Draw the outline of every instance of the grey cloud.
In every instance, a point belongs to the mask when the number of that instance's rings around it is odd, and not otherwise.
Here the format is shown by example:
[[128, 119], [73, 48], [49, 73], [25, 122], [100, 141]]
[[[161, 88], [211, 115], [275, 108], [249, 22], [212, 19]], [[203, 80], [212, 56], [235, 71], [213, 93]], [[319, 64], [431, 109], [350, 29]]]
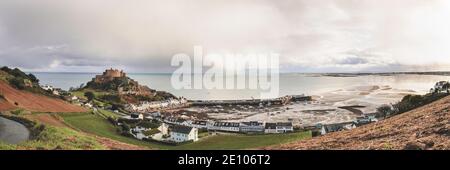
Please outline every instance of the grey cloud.
[[211, 1], [207, 0], [190, 0], [186, 1], [168, 0], [140, 0], [129, 2], [118, 0], [91, 1], [87, 0], [73, 1], [47, 0], [2, 0], [0, 4], [0, 62], [5, 65], [16, 66], [32, 70], [58, 70], [87, 68], [91, 69], [115, 66], [138, 71], [158, 72], [171, 71], [170, 60], [175, 53], [192, 53], [193, 45], [201, 45], [208, 51], [243, 52], [273, 51], [281, 54], [281, 64], [290, 70], [302, 71], [314, 67], [329, 71], [354, 70], [368, 70], [376, 68], [416, 65], [430, 65], [449, 57], [450, 49], [445, 47], [450, 43], [450, 24], [446, 21], [450, 15], [450, 3], [445, 0], [393, 0], [344, 0], [340, 1], [318, 0], [282, 0], [278, 1], [266, 0], [259, 1], [241, 0], [230, 2], [226, 0]]
[[362, 58], [354, 56], [349, 56], [351, 57], [348, 57], [341, 59], [340, 60], [336, 62], [336, 64], [343, 65], [353, 65], [366, 64], [370, 62], [365, 58]]

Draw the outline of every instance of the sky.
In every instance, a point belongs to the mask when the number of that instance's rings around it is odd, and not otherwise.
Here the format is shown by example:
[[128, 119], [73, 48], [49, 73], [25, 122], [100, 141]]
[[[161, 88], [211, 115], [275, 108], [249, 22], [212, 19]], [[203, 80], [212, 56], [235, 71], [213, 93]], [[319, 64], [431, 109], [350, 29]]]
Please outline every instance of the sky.
[[450, 71], [450, 1], [446, 0], [274, 0], [138, 0], [131, 1], [114, 0], [0, 0], [0, 65], [18, 67], [27, 71], [61, 72], [98, 72], [111, 67], [124, 69], [129, 72], [170, 72], [177, 68], [170, 65], [170, 61], [175, 54], [184, 53], [192, 55], [194, 46], [198, 45], [203, 47], [205, 53], [234, 54], [263, 53], [276, 53], [280, 55], [280, 68], [282, 72], [373, 72], [396, 71]]

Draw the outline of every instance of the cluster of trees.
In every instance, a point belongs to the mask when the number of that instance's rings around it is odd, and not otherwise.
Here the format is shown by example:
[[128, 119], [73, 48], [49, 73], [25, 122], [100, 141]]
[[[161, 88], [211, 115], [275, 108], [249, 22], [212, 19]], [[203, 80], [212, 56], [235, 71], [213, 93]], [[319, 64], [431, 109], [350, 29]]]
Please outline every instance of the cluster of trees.
[[86, 84], [82, 83], [77, 87], [71, 87], [70, 86], [69, 91], [76, 91], [84, 88], [86, 86], [84, 85]]
[[18, 68], [10, 69], [10, 68], [5, 66], [5, 67], [0, 68], [0, 70], [1, 70], [13, 76], [13, 77], [25, 79], [29, 79], [31, 82], [35, 83], [39, 83], [39, 81], [34, 75], [30, 73], [31, 74], [27, 74], [23, 72], [19, 69]]
[[87, 99], [89, 102], [93, 100], [95, 98], [95, 94], [93, 92], [89, 91], [88, 91], [84, 93], [84, 95]]
[[31, 74], [32, 73], [27, 74], [21, 71], [20, 69], [16, 68], [12, 69], [5, 66], [5, 67], [0, 68], [0, 70], [5, 72], [9, 74], [10, 76], [6, 78], [9, 83], [9, 84], [18, 89], [32, 91], [32, 92], [44, 94], [48, 94], [46, 91], [39, 87], [39, 79], [37, 79], [35, 75]]
[[377, 112], [379, 116], [380, 117], [384, 117], [384, 118], [403, 113], [417, 108], [433, 102], [442, 98], [448, 95], [449, 94], [441, 93], [428, 93], [430, 94], [422, 95], [408, 95], [404, 97], [403, 97], [401, 101], [392, 105], [383, 105], [377, 108]]

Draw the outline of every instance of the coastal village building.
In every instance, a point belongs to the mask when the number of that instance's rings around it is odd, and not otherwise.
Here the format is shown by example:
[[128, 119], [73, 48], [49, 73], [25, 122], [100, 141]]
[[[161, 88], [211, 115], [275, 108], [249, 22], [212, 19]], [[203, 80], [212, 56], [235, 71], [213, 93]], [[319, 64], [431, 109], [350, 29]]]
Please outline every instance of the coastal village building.
[[167, 123], [162, 123], [161, 126], [158, 127], [158, 129], [161, 133], [162, 134], [164, 135], [169, 134], [169, 125], [165, 124]]
[[210, 126], [208, 128], [208, 130], [225, 131], [230, 132], [239, 132], [240, 130], [240, 123], [234, 122], [215, 122]]
[[371, 115], [369, 116], [357, 117], [357, 119], [358, 120], [354, 121], [354, 125], [356, 126], [360, 126], [374, 122], [376, 122], [379, 120], [374, 116], [376, 115]]
[[149, 114], [153, 117], [161, 117], [161, 113], [159, 112], [153, 112]]
[[135, 127], [131, 129], [130, 128], [130, 133], [136, 138], [141, 140], [145, 138], [146, 138], [148, 137], [144, 134], [142, 133], [145, 131], [150, 129], [148, 128], [137, 126]]
[[446, 81], [440, 81], [436, 83], [434, 87], [431, 91], [432, 93], [434, 92], [441, 93], [443, 92], [446, 93], [444, 92], [448, 93], [449, 91], [449, 84], [450, 82]]
[[345, 122], [343, 123], [328, 124], [324, 125], [318, 124], [319, 127], [320, 125], [321, 131], [320, 129], [320, 134], [323, 135], [327, 134], [327, 133], [340, 131], [352, 129], [356, 127], [357, 126], [353, 123]]
[[255, 121], [251, 121], [249, 122], [241, 122], [240, 128], [240, 132], [245, 133], [264, 133], [265, 129], [264, 123]]
[[167, 117], [163, 119], [164, 122], [169, 124], [178, 125], [186, 125], [190, 124], [186, 122], [186, 120], [176, 117]]
[[187, 101], [185, 98], [180, 98], [178, 99], [172, 99], [161, 101], [152, 101], [154, 102], [143, 101], [138, 105], [132, 104], [128, 104], [126, 107], [126, 109], [130, 111], [141, 112], [146, 112], [160, 109], [167, 108], [177, 108], [186, 106], [188, 102]]
[[205, 121], [195, 120], [196, 121], [192, 121], [190, 124], [191, 127], [194, 127], [200, 129], [207, 129], [207, 123], [209, 122]]
[[186, 126], [174, 125], [170, 130], [170, 140], [177, 143], [191, 141], [198, 141], [198, 129], [196, 128]]
[[292, 122], [280, 122], [276, 123], [266, 123], [265, 126], [265, 133], [282, 133], [293, 132], [293, 127]]
[[266, 123], [265, 126], [265, 133], [278, 133], [276, 129], [276, 123]]
[[131, 119], [138, 119], [143, 120], [144, 118], [143, 114], [137, 113], [133, 113], [130, 115]]
[[50, 85], [41, 85], [41, 88], [47, 91], [49, 91], [47, 90], [53, 91], [53, 89], [54, 87]]

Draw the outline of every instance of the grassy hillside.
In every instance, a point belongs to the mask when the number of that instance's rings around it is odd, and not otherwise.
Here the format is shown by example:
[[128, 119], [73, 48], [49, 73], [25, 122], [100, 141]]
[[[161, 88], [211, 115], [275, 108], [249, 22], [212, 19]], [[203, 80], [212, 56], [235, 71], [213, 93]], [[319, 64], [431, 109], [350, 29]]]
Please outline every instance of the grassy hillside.
[[268, 146], [273, 145], [277, 145], [290, 142], [307, 139], [311, 137], [311, 133], [309, 132], [300, 132], [284, 134], [278, 134], [256, 135], [245, 135], [241, 134], [225, 135], [210, 136], [203, 140], [196, 142], [176, 147], [175, 149], [184, 149], [189, 150], [193, 149], [198, 150], [223, 150], [246, 149], [252, 149], [260, 147]]
[[131, 138], [123, 136], [117, 133], [117, 128], [105, 119], [97, 115], [90, 113], [65, 113], [60, 115], [64, 120], [67, 123], [73, 127], [82, 131], [103, 137], [104, 137], [119, 141], [126, 143], [153, 148], [167, 148], [166, 145], [155, 143], [146, 142]]
[[39, 80], [32, 74], [27, 74], [16, 68], [15, 69], [11, 69], [7, 67], [2, 67], [0, 70], [0, 111], [7, 111], [15, 108], [19, 108], [34, 112], [82, 112], [87, 111], [81, 107], [76, 106], [68, 103], [62, 100], [50, 92], [43, 89], [39, 86]]
[[52, 96], [52, 94], [46, 91], [39, 86], [39, 80], [32, 74], [27, 74], [21, 71], [20, 69], [16, 68], [12, 69], [7, 67], [3, 67], [1, 68], [0, 69], [0, 81], [6, 82], [7, 83], [11, 86], [17, 89], [21, 90], [25, 90], [34, 93], [43, 95]]
[[240, 134], [230, 135], [225, 135], [209, 136], [199, 140], [198, 142], [176, 146], [172, 146], [153, 142], [147, 142], [123, 136], [117, 133], [117, 128], [115, 127], [105, 119], [97, 115], [89, 113], [65, 113], [61, 115], [65, 122], [76, 128], [89, 133], [123, 142], [146, 147], [158, 149], [189, 149], [193, 150], [212, 149], [248, 149], [273, 145], [295, 141], [310, 138], [311, 136], [310, 132], [302, 132], [286, 134], [254, 135], [244, 135]]

